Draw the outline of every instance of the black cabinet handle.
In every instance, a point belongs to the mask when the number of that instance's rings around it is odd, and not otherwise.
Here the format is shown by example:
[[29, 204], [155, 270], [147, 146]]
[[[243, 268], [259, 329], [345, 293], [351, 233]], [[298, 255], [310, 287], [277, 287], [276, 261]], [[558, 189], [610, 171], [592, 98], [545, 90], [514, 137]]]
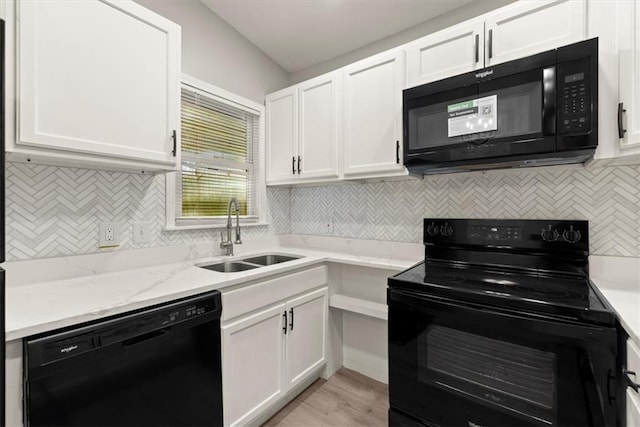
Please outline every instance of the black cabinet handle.
[[287, 313], [286, 309], [283, 313], [284, 320], [284, 324], [283, 329], [285, 336], [287, 333]]
[[618, 134], [620, 139], [624, 138], [624, 134], [628, 131], [627, 130], [623, 128], [623, 116], [625, 112], [626, 114], [626, 109], [623, 108], [623, 103], [619, 103], [618, 106]]
[[623, 369], [623, 373], [625, 377], [627, 386], [630, 387], [637, 393], [639, 392], [640, 384], [636, 383], [635, 381], [630, 378], [631, 374], [635, 379], [636, 373], [633, 371], [629, 371], [625, 369]]
[[295, 165], [296, 159], [295, 161], [295, 156], [293, 156], [292, 159], [292, 173], [295, 174], [296, 172]]
[[488, 39], [488, 57], [491, 59], [493, 55], [492, 42], [493, 42], [492, 37], [493, 39], [493, 30], [491, 29], [489, 30]]
[[396, 163], [399, 164], [400, 164], [400, 153], [399, 140], [397, 140], [396, 143]]
[[294, 323], [294, 311], [292, 307], [290, 310], [290, 320], [289, 327], [290, 325], [290, 330], [293, 331]]
[[176, 130], [173, 130], [172, 133], [173, 144], [173, 148], [172, 153], [173, 157], [176, 157], [177, 149], [177, 135]]
[[301, 158], [302, 157], [298, 156], [298, 165], [297, 163], [298, 174], [302, 173], [301, 172]]
[[476, 34], [475, 37], [475, 62], [478, 63], [479, 61], [479, 34]]

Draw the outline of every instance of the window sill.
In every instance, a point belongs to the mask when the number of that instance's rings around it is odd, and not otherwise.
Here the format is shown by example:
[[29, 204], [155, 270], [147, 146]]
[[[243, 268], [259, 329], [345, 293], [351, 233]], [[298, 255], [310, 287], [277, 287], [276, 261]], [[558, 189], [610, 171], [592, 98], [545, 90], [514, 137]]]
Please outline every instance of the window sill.
[[[161, 229], [164, 231], [181, 231], [186, 230], [209, 229], [226, 229], [227, 225], [225, 220], [225, 224], [198, 224], [192, 225], [170, 226], [166, 226]], [[250, 227], [266, 226], [270, 224], [267, 222], [255, 222], [243, 223], [241, 220], [240, 225], [241, 228]], [[233, 222], [233, 227], [235, 227], [235, 218]]]

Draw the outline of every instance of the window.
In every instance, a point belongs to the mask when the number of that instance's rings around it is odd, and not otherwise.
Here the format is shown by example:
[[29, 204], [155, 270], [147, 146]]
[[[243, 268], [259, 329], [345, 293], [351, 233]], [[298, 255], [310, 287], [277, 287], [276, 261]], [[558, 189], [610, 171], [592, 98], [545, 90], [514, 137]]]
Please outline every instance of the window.
[[218, 226], [226, 220], [229, 200], [234, 197], [238, 200], [243, 223], [263, 223], [264, 217], [261, 203], [264, 198], [263, 169], [260, 161], [264, 108], [260, 105], [184, 75], [181, 96], [181, 147], [179, 159], [181, 167], [179, 172], [167, 175], [167, 228], [189, 228]]

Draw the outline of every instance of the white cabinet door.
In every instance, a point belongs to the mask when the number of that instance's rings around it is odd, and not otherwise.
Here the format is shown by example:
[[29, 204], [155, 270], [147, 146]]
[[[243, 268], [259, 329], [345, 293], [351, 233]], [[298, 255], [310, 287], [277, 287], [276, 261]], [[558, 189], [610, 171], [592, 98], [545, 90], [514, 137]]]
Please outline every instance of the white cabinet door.
[[286, 305], [282, 303], [274, 307], [246, 317], [222, 327], [223, 404], [224, 410], [224, 426], [243, 425], [286, 394], [285, 370], [285, 355], [284, 314]]
[[407, 53], [408, 86], [411, 87], [438, 80], [484, 67], [484, 19], [475, 19], [446, 29], [422, 38], [408, 44]]
[[22, 0], [17, 3], [18, 25], [18, 80], [19, 126], [18, 145], [34, 147], [175, 165], [173, 133], [179, 131], [180, 107], [180, 27], [132, 1], [91, 0], [77, 1], [32, 1]]
[[619, 79], [619, 101], [624, 104], [622, 108], [627, 111], [622, 116], [622, 128], [626, 130], [620, 144], [621, 150], [640, 147], [640, 4], [635, 1], [615, 3], [618, 9], [616, 18], [618, 31]]
[[297, 172], [298, 118], [298, 104], [297, 91], [295, 87], [291, 87], [266, 96], [266, 126], [267, 162], [267, 182], [292, 181]]
[[306, 379], [308, 375], [321, 366], [326, 362], [326, 338], [328, 317], [328, 292], [326, 287], [287, 302], [289, 329], [287, 337], [287, 351], [286, 355], [287, 365], [287, 388], [290, 389]]
[[487, 66], [523, 57], [583, 40], [586, 36], [586, 2], [582, 0], [521, 0], [486, 15], [485, 37], [486, 45], [485, 53]]
[[306, 81], [298, 86], [299, 114], [299, 129], [298, 154], [300, 161], [298, 172], [301, 178], [336, 178], [338, 174], [338, 161], [337, 154], [339, 139], [339, 72], [335, 72]]
[[640, 426], [640, 396], [636, 392], [629, 388], [627, 388], [626, 393], [626, 426], [631, 427], [636, 427]]
[[376, 55], [343, 68], [344, 106], [344, 176], [349, 177], [357, 177], [403, 171], [402, 158], [402, 91], [405, 86], [405, 65], [404, 52], [401, 48]]

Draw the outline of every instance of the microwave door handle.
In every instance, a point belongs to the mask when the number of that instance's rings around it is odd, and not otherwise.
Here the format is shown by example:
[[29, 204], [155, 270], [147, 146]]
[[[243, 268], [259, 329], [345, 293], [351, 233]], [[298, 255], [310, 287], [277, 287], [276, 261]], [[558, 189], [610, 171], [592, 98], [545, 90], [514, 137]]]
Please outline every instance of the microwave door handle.
[[557, 110], [556, 106], [557, 96], [556, 67], [551, 67], [543, 69], [543, 116], [542, 131], [543, 135], [556, 135], [556, 124]]

